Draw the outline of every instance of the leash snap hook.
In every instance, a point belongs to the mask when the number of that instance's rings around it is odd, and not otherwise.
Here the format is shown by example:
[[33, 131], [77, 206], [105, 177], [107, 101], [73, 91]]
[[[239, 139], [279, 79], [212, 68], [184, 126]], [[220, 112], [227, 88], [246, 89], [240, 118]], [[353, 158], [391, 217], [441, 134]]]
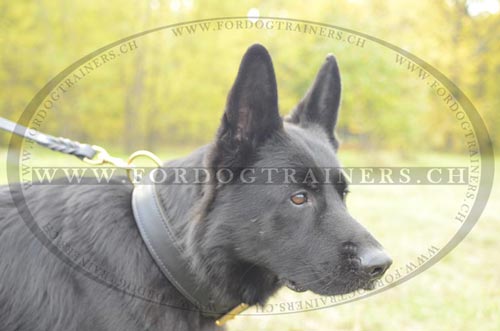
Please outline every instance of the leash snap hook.
[[138, 158], [143, 157], [148, 159], [154, 162], [157, 167], [162, 167], [162, 161], [156, 155], [149, 151], [145, 150], [141, 150], [137, 151], [130, 155], [130, 156], [126, 162], [120, 158], [111, 156], [104, 148], [96, 145], [91, 146], [96, 152], [95, 156], [91, 159], [86, 157], [82, 160], [86, 163], [92, 165], [97, 165], [110, 164], [116, 167], [121, 168], [126, 170], [129, 179], [131, 183], [135, 183], [132, 173], [132, 171], [135, 167], [132, 163]]
[[93, 144], [92, 148], [97, 152], [94, 158], [90, 159], [86, 157], [82, 160], [86, 163], [92, 165], [97, 165], [110, 164], [120, 168], [124, 168], [127, 169], [130, 167], [126, 162], [119, 158], [111, 156], [104, 148]]

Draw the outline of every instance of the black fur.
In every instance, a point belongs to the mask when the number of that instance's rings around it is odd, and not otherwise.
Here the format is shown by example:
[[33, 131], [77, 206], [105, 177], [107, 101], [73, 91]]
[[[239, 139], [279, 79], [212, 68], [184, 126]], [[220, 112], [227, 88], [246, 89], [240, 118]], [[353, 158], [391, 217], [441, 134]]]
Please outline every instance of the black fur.
[[[131, 211], [131, 185], [61, 185], [33, 186], [25, 193], [26, 202], [35, 218], [32, 222], [20, 216], [10, 196], [19, 197], [19, 188], [0, 187], [0, 330], [216, 330], [213, 319], [187, 307], [183, 297], [163, 276], [150, 256], [138, 232]], [[343, 199], [346, 183], [339, 177], [336, 184], [313, 187], [310, 183], [285, 185], [167, 185], [161, 187], [161, 197], [164, 208], [174, 223], [177, 233], [200, 284], [210, 287], [218, 301], [223, 303], [231, 299], [252, 304], [262, 304], [283, 285], [327, 295], [344, 293], [368, 286], [375, 279], [362, 269], [365, 252], [380, 252], [380, 246], [372, 236], [348, 214]], [[228, 99], [221, 125], [214, 143], [203, 147], [186, 157], [166, 164], [173, 167], [207, 166], [211, 168], [248, 166], [267, 167], [339, 167], [336, 153], [337, 143], [333, 131], [337, 119], [340, 96], [340, 79], [335, 58], [328, 57], [311, 89], [286, 122], [279, 117], [276, 81], [270, 56], [262, 46], [254, 45], [247, 51]], [[309, 199], [303, 206], [294, 205], [289, 197], [297, 192], [306, 192]], [[128, 285], [113, 288], [101, 279]], [[153, 295], [156, 300], [146, 301], [144, 291]], [[95, 272], [82, 268], [82, 264], [94, 266]]]

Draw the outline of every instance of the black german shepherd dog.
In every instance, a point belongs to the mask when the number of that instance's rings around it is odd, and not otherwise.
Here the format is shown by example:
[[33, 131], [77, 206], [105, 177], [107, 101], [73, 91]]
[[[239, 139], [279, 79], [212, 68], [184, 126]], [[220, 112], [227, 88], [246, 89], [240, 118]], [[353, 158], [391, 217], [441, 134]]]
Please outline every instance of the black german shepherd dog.
[[[34, 185], [23, 195], [38, 226], [48, 234], [49, 242], [56, 243], [74, 260], [79, 260], [101, 278], [118, 278], [133, 292], [139, 289], [154, 290], [158, 297], [169, 299], [171, 304], [160, 304], [139, 298], [100, 283], [54, 253], [53, 247], [34, 236], [35, 230], [25, 222], [14, 205], [15, 187], [0, 187], [0, 331], [69, 330], [218, 330], [213, 318], [194, 310], [183, 310], [172, 307], [183, 297], [160, 271], [145, 246], [133, 217], [131, 206], [132, 185]], [[349, 215], [345, 203], [347, 184], [340, 172], [331, 185], [317, 185], [305, 179], [281, 185], [242, 185], [236, 175], [233, 183], [212, 185], [163, 185], [159, 190], [163, 206], [174, 224], [179, 239], [200, 285], [210, 288], [217, 300], [261, 305], [283, 285], [297, 291], [309, 290], [322, 295], [344, 294], [361, 288], [370, 289], [391, 264], [391, 260], [367, 230]], [[264, 47], [257, 44], [248, 49], [242, 60], [236, 80], [228, 96], [225, 111], [214, 142], [201, 148], [184, 158], [167, 163], [171, 167], [203, 166], [213, 169], [245, 167], [296, 168], [340, 167], [337, 157], [338, 142], [333, 131], [337, 121], [341, 87], [339, 71], [335, 57], [329, 55], [304, 98], [286, 118], [281, 118], [278, 111], [277, 83], [270, 55]]]

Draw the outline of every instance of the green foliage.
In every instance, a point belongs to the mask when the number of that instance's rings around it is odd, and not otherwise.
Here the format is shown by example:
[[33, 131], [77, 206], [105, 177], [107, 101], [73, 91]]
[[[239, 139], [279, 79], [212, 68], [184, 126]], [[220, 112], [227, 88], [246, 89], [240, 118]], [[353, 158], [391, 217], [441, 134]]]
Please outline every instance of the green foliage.
[[[304, 94], [327, 53], [334, 53], [340, 64], [344, 87], [342, 111], [339, 132], [345, 146], [369, 149], [378, 148], [401, 150], [408, 154], [417, 149], [461, 151], [464, 147], [456, 122], [428, 86], [395, 62], [394, 54], [368, 42], [363, 48], [313, 33], [280, 30], [224, 28], [218, 31], [213, 24], [210, 31], [183, 34], [177, 37], [169, 30], [162, 30], [137, 39], [137, 49], [101, 66], [79, 82], [58, 100], [40, 129], [51, 133], [128, 151], [140, 148], [162, 149], [166, 146], [188, 146], [209, 142], [215, 134], [224, 106], [226, 95], [235, 76], [241, 56], [249, 45], [255, 42], [263, 43], [272, 54], [278, 78], [281, 111], [285, 116]], [[122, 1], [119, 5], [98, 1], [71, 2], [45, 0], [36, 2], [5, 2], [0, 5], [0, 19], [2, 52], [0, 56], [0, 115], [16, 121], [30, 100], [43, 85], [71, 63], [102, 46], [129, 35], [151, 28], [200, 18], [245, 15], [250, 8], [257, 7], [263, 16], [304, 18], [354, 29], [374, 35], [409, 50], [435, 66], [450, 77], [472, 100], [483, 116], [495, 143], [500, 143], [499, 90], [497, 81], [500, 65], [498, 35], [500, 14], [469, 15], [466, 0], [405, 2], [390, 0], [378, 2], [353, 1], [317, 2], [306, 7], [302, 2], [280, 1], [249, 1], [245, 3], [212, 1]], [[7, 144], [7, 135], [0, 134], [0, 143]]]

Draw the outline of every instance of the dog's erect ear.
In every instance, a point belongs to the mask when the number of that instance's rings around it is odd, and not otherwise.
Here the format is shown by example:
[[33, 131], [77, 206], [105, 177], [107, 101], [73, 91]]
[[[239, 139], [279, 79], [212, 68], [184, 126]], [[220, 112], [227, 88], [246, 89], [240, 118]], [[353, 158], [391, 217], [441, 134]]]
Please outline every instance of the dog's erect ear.
[[225, 111], [217, 134], [216, 149], [214, 157], [215, 166], [244, 166], [247, 159], [252, 155], [253, 151], [271, 135], [282, 128], [283, 124], [278, 111], [277, 85], [271, 57], [263, 45], [255, 44], [249, 48], [242, 59], [236, 80], [228, 96]]
[[341, 85], [339, 69], [334, 55], [328, 55], [325, 62], [319, 71], [313, 84], [308, 91], [305, 96], [286, 119], [289, 122], [307, 126], [308, 123], [315, 123], [323, 127], [329, 136], [335, 148], [338, 149], [338, 142], [335, 136], [334, 131], [338, 116], [341, 92]]

